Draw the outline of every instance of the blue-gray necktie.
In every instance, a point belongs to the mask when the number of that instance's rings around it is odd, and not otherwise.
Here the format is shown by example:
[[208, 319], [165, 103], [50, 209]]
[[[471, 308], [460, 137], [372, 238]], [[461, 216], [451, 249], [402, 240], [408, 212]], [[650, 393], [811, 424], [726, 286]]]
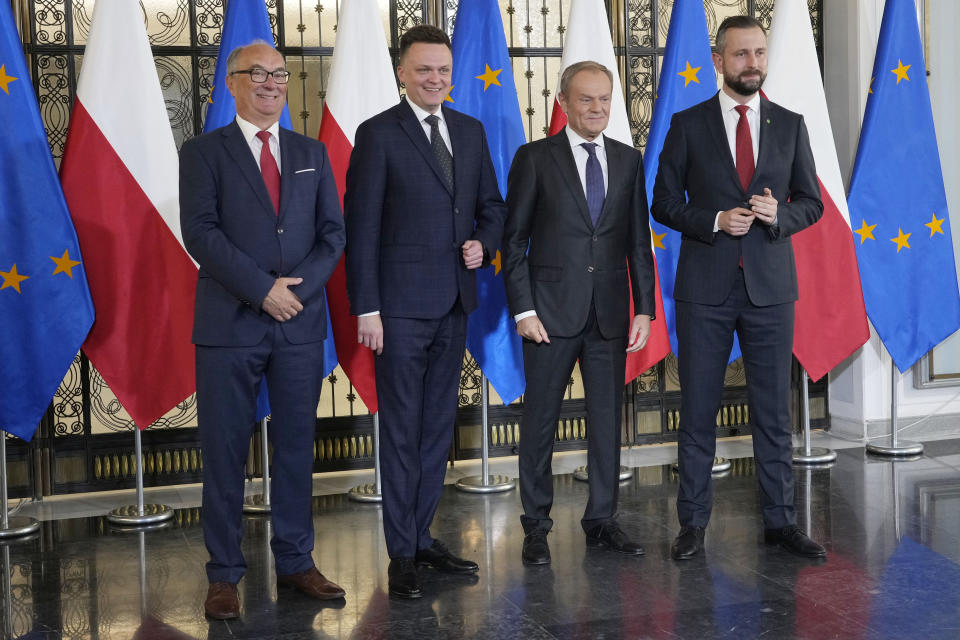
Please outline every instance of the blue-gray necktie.
[[454, 185], [453, 158], [442, 137], [439, 131], [439, 117], [435, 115], [430, 115], [425, 118], [431, 129], [430, 140], [432, 150], [450, 191], [453, 191]]
[[595, 227], [604, 205], [605, 197], [603, 175], [599, 161], [596, 155], [597, 143], [585, 142], [580, 144], [588, 153], [585, 172], [586, 184], [586, 198], [592, 222]]

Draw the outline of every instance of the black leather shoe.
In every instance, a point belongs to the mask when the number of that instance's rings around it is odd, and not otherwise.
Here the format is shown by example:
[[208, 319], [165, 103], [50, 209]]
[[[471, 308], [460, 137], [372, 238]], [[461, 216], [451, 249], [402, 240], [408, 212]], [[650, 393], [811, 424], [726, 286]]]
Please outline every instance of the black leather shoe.
[[542, 565], [549, 564], [551, 561], [549, 546], [547, 542], [547, 531], [540, 529], [535, 529], [525, 536], [522, 549], [522, 560], [525, 565]]
[[705, 530], [703, 527], [690, 525], [682, 527], [671, 548], [671, 555], [674, 560], [687, 560], [692, 558], [703, 551]]
[[472, 574], [478, 571], [477, 563], [454, 556], [440, 540], [435, 540], [430, 548], [418, 550], [415, 557], [416, 566], [427, 566], [443, 572], [457, 574]]
[[586, 543], [588, 547], [597, 548], [607, 548], [628, 555], [643, 555], [645, 552], [642, 546], [630, 540], [627, 536], [620, 528], [616, 522], [599, 525], [592, 528], [586, 533]]
[[423, 593], [417, 572], [414, 558], [409, 557], [393, 558], [388, 565], [388, 582], [390, 595], [400, 598], [413, 599], [422, 597]]
[[765, 529], [764, 536], [765, 543], [769, 545], [778, 545], [784, 549], [796, 555], [808, 558], [822, 558], [827, 556], [825, 548], [810, 538], [797, 525], [791, 525], [781, 528]]

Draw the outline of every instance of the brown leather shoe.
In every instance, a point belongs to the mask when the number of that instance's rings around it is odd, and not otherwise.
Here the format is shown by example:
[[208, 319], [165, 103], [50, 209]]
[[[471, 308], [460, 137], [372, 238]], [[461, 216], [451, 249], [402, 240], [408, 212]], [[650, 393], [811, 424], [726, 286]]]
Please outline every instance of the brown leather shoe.
[[277, 577], [278, 586], [291, 587], [310, 597], [320, 600], [332, 600], [345, 597], [345, 591], [338, 585], [324, 577], [316, 568], [313, 567], [303, 572]]
[[233, 619], [240, 616], [240, 606], [237, 585], [226, 582], [212, 582], [209, 586], [204, 606], [206, 615], [212, 618], [220, 620]]

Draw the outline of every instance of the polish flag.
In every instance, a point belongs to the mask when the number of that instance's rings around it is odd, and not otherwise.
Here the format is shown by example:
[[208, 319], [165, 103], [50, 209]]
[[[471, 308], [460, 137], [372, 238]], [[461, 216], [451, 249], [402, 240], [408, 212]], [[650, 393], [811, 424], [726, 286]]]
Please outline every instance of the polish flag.
[[[346, 182], [346, 174], [357, 128], [365, 120], [395, 105], [399, 97], [377, 0], [352, 0], [341, 3], [335, 46], [318, 139], [326, 144], [342, 205]], [[342, 257], [326, 288], [340, 366], [370, 412], [375, 413], [378, 407], [374, 370], [373, 352], [357, 342], [357, 319], [349, 313], [344, 262]]]
[[[613, 74], [613, 93], [611, 101], [609, 123], [603, 134], [633, 148], [633, 139], [612, 42], [609, 23], [603, 0], [573, 0], [570, 9], [562, 55], [561, 72], [574, 63], [590, 60], [604, 64]], [[670, 353], [669, 335], [664, 316], [660, 284], [654, 255], [654, 265], [656, 317], [651, 326], [651, 335], [645, 348], [637, 352], [627, 354], [625, 384], [630, 382], [659, 362]], [[550, 136], [556, 134], [566, 126], [567, 118], [560, 107], [559, 100], [555, 99], [549, 129]], [[633, 314], [633, 305], [631, 296], [631, 319]], [[559, 80], [555, 95], [559, 95]]]
[[799, 289], [799, 299], [795, 306], [794, 353], [812, 380], [818, 380], [867, 341], [869, 332], [848, 209], [826, 102], [807, 4], [806, 0], [778, 0], [775, 6], [768, 41], [768, 76], [764, 86], [764, 94], [777, 104], [803, 115], [809, 135], [825, 210], [820, 221], [792, 237]]
[[191, 340], [197, 269], [183, 247], [179, 222], [178, 185], [178, 156], [139, 4], [128, 0], [101, 0], [95, 5], [61, 167], [62, 185], [84, 256], [86, 272], [97, 313], [95, 322], [82, 348], [138, 427], [144, 429], [195, 391], [194, 349]]

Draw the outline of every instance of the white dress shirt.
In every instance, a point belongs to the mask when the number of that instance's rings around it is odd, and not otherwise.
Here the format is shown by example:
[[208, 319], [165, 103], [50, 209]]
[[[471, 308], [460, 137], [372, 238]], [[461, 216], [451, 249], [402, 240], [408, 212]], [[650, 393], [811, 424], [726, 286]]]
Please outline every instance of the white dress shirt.
[[431, 125], [425, 121], [428, 116], [435, 115], [439, 118], [438, 126], [440, 134], [449, 152], [453, 155], [453, 150], [447, 125], [446, 125], [442, 108], [438, 108], [434, 115], [423, 109], [410, 100], [405, 98], [408, 104], [413, 110], [423, 129], [429, 144], [431, 133]]
[[[592, 142], [596, 144], [595, 152], [600, 165], [603, 177], [604, 193], [608, 190], [608, 177], [607, 160], [605, 150], [605, 141], [603, 135], [599, 135], [594, 140], [589, 141], [579, 135], [567, 125], [564, 130], [569, 141], [583, 192], [586, 197], [586, 166], [589, 154], [582, 144], [588, 142]], [[536, 315], [535, 309], [517, 313], [514, 317], [515, 322]]]
[[[736, 167], [736, 131], [740, 116], [736, 108], [739, 104], [721, 89], [719, 93], [719, 100], [724, 127], [729, 147], [734, 164]], [[760, 120], [759, 108], [760, 104], [760, 96], [758, 91], [745, 105], [749, 107], [746, 116], [750, 131], [755, 167], [758, 160]], [[715, 216], [714, 233], [719, 232], [719, 217], [721, 211]]]
[[604, 193], [606, 193], [608, 186], [608, 178], [607, 161], [605, 152], [604, 139], [602, 135], [597, 136], [594, 140], [589, 141], [574, 132], [568, 124], [565, 128], [565, 132], [569, 141], [584, 194], [586, 197], [586, 164], [589, 158], [589, 154], [586, 149], [581, 146], [583, 143], [592, 142], [596, 144], [595, 152], [600, 165], [603, 176]]
[[[238, 115], [236, 121], [253, 155], [259, 170], [260, 162], [260, 158], [263, 142], [256, 136], [261, 130], [258, 126], [245, 120]], [[272, 126], [265, 130], [271, 134], [269, 141], [270, 145], [270, 150], [275, 159], [279, 171], [282, 173], [279, 139], [279, 123], [275, 122]]]

